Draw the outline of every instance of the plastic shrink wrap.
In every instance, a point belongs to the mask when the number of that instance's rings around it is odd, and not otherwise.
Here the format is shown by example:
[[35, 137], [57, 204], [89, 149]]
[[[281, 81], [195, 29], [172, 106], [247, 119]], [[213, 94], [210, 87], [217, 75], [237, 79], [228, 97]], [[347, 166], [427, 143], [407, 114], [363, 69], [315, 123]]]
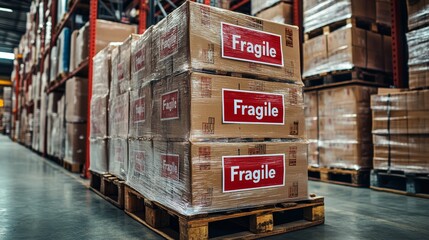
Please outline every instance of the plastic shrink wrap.
[[110, 136], [109, 143], [109, 161], [108, 168], [109, 172], [122, 179], [126, 180], [127, 176], [128, 162], [128, 142], [130, 93], [131, 71], [131, 47], [133, 43], [139, 39], [139, 35], [132, 34], [132, 35], [116, 48], [112, 49], [112, 60], [111, 64], [112, 70], [112, 78], [110, 86], [109, 107], [109, 112], [108, 131]]
[[317, 90], [312, 92], [305, 92], [304, 94], [305, 124], [305, 128], [306, 138], [308, 141], [308, 164], [311, 166], [319, 166], [318, 138], [319, 133], [318, 130], [318, 94]]
[[[312, 92], [305, 93], [308, 104], [308, 109], [306, 117], [307, 127], [307, 132], [310, 136], [309, 159], [309, 164], [314, 166], [344, 168], [349, 169], [371, 168], [372, 162], [371, 113], [369, 106], [370, 104], [370, 95], [376, 93], [376, 88], [361, 86], [346, 86]], [[314, 139], [317, 135], [318, 145], [315, 146]], [[319, 156], [317, 162], [317, 152]]]
[[408, 28], [410, 31], [417, 28], [428, 25], [429, 21], [429, 0], [407, 0], [408, 20]]
[[217, 211], [237, 209], [288, 201], [302, 200], [308, 198], [307, 187], [307, 163], [306, 158], [307, 144], [302, 142], [184, 142], [144, 141], [136, 140], [130, 142], [130, 165], [127, 184], [144, 194], [182, 214], [191, 215]]
[[365, 19], [375, 21], [375, 0], [307, 0], [303, 2], [303, 20], [304, 32], [308, 32], [318, 28], [322, 27], [331, 23], [353, 17], [357, 17]]
[[117, 47], [120, 43], [110, 43], [108, 46], [96, 54], [93, 59], [93, 69], [92, 94], [90, 108], [91, 106], [90, 127], [90, 170], [99, 173], [108, 173], [108, 151], [107, 147], [109, 134], [108, 129], [108, 123], [109, 113], [108, 109], [109, 97], [109, 91], [111, 79], [111, 53], [113, 49]]
[[[269, 7], [261, 11], [256, 14], [256, 17], [275, 22], [280, 23], [288, 24], [292, 24], [293, 22], [293, 4], [292, 2], [276, 1], [274, 2], [280, 2], [280, 3]], [[263, 3], [268, 3], [271, 1], [259, 1], [261, 5], [266, 5]], [[252, 6], [254, 3], [254, 1], [252, 1]], [[253, 5], [252, 8], [253, 10]]]
[[373, 130], [372, 128], [374, 143], [374, 169], [381, 169], [399, 170], [411, 172], [429, 172], [429, 161], [427, 157], [429, 153], [429, 90], [421, 90], [419, 91], [411, 91], [395, 93], [388, 93], [373, 95], [371, 99], [371, 107], [373, 114]]
[[[425, 87], [429, 87], [429, 26], [423, 28], [406, 33], [407, 38], [409, 55], [408, 57], [409, 75], [409, 85], [410, 89], [420, 88]], [[429, 5], [427, 5], [427, 11], [429, 11]]]

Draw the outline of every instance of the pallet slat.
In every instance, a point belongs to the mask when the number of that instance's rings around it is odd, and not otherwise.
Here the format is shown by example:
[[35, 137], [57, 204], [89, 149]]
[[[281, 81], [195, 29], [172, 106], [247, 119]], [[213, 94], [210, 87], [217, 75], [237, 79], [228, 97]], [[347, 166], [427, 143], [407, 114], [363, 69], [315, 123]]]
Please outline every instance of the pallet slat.
[[310, 180], [318, 181], [337, 184], [356, 187], [368, 187], [370, 178], [370, 169], [361, 169], [357, 170], [351, 169], [327, 168], [319, 167], [314, 167], [310, 166], [308, 169], [308, 175]]
[[159, 203], [151, 201], [130, 187], [125, 185], [125, 212], [139, 222], [147, 226], [167, 239], [254, 239], [297, 230], [325, 223], [324, 222], [324, 197], [314, 197], [309, 200], [301, 201], [294, 204], [274, 205], [263, 208], [247, 209], [241, 211], [203, 214], [195, 216], [185, 216], [170, 209]]
[[90, 185], [90, 189], [112, 204], [121, 209], [124, 209], [124, 184], [125, 182], [112, 175], [108, 174], [101, 174], [90, 171], [91, 175]]
[[389, 192], [399, 194], [412, 196], [425, 198], [429, 198], [429, 173], [406, 173], [402, 171], [394, 171], [375, 169], [371, 171], [371, 184], [370, 188], [375, 190]]

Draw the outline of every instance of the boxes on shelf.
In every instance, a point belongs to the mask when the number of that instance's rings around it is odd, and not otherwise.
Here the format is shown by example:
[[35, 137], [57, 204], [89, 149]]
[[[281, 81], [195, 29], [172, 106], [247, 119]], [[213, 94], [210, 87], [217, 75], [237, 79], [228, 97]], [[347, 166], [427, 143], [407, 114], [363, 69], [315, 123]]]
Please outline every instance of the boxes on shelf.
[[[321, 90], [317, 91], [318, 98], [317, 101], [317, 125], [313, 124], [307, 125], [307, 130], [312, 136], [316, 136], [315, 130], [317, 132], [318, 140], [317, 150], [315, 146], [310, 146], [311, 151], [314, 155], [310, 159], [310, 164], [315, 165], [316, 161], [317, 151], [319, 155], [318, 165], [322, 167], [330, 167], [346, 169], [350, 169], [371, 168], [372, 164], [371, 112], [370, 109], [370, 95], [376, 92], [376, 88], [364, 86], [352, 85]], [[314, 114], [308, 111], [306, 116], [308, 120], [314, 119]], [[315, 96], [309, 95], [314, 93], [306, 93], [309, 99], [315, 101]], [[310, 105], [314, 110], [315, 102]]]
[[153, 82], [152, 108], [146, 107], [152, 110], [152, 131], [156, 139], [189, 139], [242, 138], [304, 138], [304, 122], [303, 99], [300, 85], [277, 82], [272, 82], [218, 75], [214, 75], [199, 73], [184, 72], [175, 76]]
[[285, 80], [297, 83], [301, 83], [300, 75], [299, 32], [297, 27], [275, 23], [217, 8], [211, 8], [207, 6], [190, 2], [186, 2], [154, 27], [152, 31], [152, 50], [155, 65], [151, 65], [156, 73], [156, 80], [189, 69], [207, 70], [214, 72], [234, 72], [266, 79], [268, 78]]
[[376, 0], [376, 21], [377, 23], [382, 24], [386, 26], [391, 26], [391, 0]]
[[304, 32], [309, 32], [313, 30], [327, 25], [331, 23], [350, 18], [354, 17], [366, 19], [368, 21], [374, 21], [376, 16], [376, 8], [374, 0], [330, 0], [326, 1], [314, 0], [310, 0], [308, 1], [304, 1], [303, 10], [303, 20]]
[[429, 58], [427, 57], [429, 54], [429, 36], [428, 32], [429, 30], [429, 26], [423, 28], [412, 31], [407, 33], [407, 38], [409, 55], [408, 59], [409, 73], [409, 85], [410, 89], [429, 87]]
[[392, 67], [391, 46], [391, 37], [370, 31], [365, 30], [352, 25], [347, 25], [327, 34], [323, 34], [319, 36], [306, 40], [303, 45], [303, 53], [304, 63], [303, 76], [307, 77], [322, 73], [332, 72], [338, 70], [347, 70], [356, 67], [367, 69], [376, 70], [382, 72], [391, 72]]
[[81, 163], [81, 164], [85, 163], [86, 155], [86, 136], [87, 128], [86, 123], [68, 123], [67, 121], [66, 126], [65, 148], [65, 152], [64, 161], [71, 163]]
[[[263, 10], [255, 15], [255, 16], [263, 19], [286, 24], [292, 24], [293, 22], [293, 3], [281, 2], [278, 4]], [[268, 1], [263, 1], [266, 2], [270, 2]]]
[[62, 74], [67, 73], [69, 72], [70, 58], [70, 48], [71, 32], [70, 28], [64, 28], [59, 35], [57, 42], [58, 58], [58, 74]]
[[71, 123], [71, 122], [75, 123], [80, 122], [86, 122], [87, 116], [87, 103], [88, 105], [87, 98], [88, 93], [87, 84], [87, 79], [83, 78], [73, 77], [66, 82], [66, 94], [65, 92], [66, 109], [65, 120]]
[[136, 141], [131, 143], [132, 151], [130, 158], [130, 169], [127, 183], [141, 192], [150, 194], [156, 201], [184, 215], [188, 215], [258, 206], [283, 202], [307, 199], [307, 163], [306, 158], [307, 144], [300, 142], [165, 142], [153, 141], [153, 155], [150, 141]]
[[[112, 42], [121, 42], [125, 40], [130, 34], [136, 33], [136, 26], [108, 21], [99, 19], [97, 19], [96, 28], [96, 32], [95, 53], [97, 53], [101, 50], [107, 46]], [[77, 35], [75, 49], [75, 55], [74, 64], [77, 68], [84, 60], [88, 58], [89, 32], [89, 21], [85, 26], [80, 29]]]
[[371, 97], [371, 108], [373, 112], [373, 130], [372, 128], [374, 143], [374, 168], [379, 169], [383, 169], [398, 170], [408, 172], [429, 172], [429, 159], [427, 159], [429, 146], [429, 90], [417, 90], [413, 91], [394, 92], [380, 93]]

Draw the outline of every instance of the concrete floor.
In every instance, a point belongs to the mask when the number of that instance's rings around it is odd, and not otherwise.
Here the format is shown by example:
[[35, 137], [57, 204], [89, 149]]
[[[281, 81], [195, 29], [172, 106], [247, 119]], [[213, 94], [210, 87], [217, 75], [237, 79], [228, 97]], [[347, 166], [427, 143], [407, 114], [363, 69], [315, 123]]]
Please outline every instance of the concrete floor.
[[[21, 145], [11, 142], [8, 137], [0, 135], [0, 239], [162, 239], [159, 236], [129, 217], [123, 212], [84, 187], [78, 176], [66, 172], [57, 165], [45, 160]], [[374, 191], [315, 182], [310, 182], [310, 192], [325, 196], [326, 210], [326, 221], [324, 225], [273, 237], [267, 239], [411, 239], [429, 239], [429, 199], [423, 199]]]

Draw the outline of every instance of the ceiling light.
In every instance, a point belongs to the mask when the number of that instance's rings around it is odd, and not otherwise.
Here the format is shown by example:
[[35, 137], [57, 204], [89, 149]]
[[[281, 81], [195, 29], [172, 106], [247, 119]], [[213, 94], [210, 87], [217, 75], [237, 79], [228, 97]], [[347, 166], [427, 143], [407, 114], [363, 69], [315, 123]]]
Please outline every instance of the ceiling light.
[[0, 11], [9, 12], [13, 12], [13, 10], [12, 9], [0, 7]]
[[4, 59], [13, 60], [15, 59], [15, 57], [14, 53], [2, 52], [0, 52], [0, 59]]

